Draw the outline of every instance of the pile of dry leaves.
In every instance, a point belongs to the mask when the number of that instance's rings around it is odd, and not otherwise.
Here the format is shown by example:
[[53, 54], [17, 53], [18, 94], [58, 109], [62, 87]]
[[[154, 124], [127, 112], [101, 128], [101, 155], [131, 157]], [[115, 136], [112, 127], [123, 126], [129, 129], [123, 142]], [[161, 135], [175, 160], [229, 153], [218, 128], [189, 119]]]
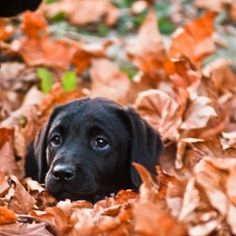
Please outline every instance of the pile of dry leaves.
[[[16, 19], [0, 19], [0, 43], [1, 59], [0, 82], [0, 235], [61, 235], [65, 236], [82, 235], [129, 235], [172, 236], [189, 235], [193, 236], [206, 235], [236, 235], [236, 189], [234, 185], [236, 178], [236, 86], [235, 62], [221, 58], [205, 63], [206, 59], [217, 51], [218, 46], [228, 48], [215, 29], [215, 21], [223, 9], [231, 21], [236, 23], [236, 1], [205, 1], [197, 0], [194, 5], [205, 9], [203, 14], [196, 19], [190, 20], [174, 32], [169, 45], [165, 45], [157, 27], [157, 16], [152, 7], [152, 1], [137, 1], [131, 10], [145, 8], [148, 13], [137, 34], [130, 38], [109, 38], [93, 42], [71, 37], [58, 37], [51, 33], [47, 19], [61, 11], [66, 11], [70, 23], [76, 26], [91, 24], [103, 20], [109, 27], [115, 25], [121, 12], [108, 0], [93, 1], [75, 0], [62, 0], [49, 5], [45, 4], [35, 13], [27, 12]], [[94, 204], [84, 201], [65, 201], [57, 202], [35, 181], [24, 178], [24, 160], [28, 146], [34, 138], [37, 131], [46, 120], [54, 106], [82, 96], [103, 96], [114, 100], [124, 105], [133, 105], [144, 118], [160, 131], [165, 144], [165, 151], [162, 158], [161, 167], [157, 166], [158, 177], [156, 183], [142, 166], [134, 164], [143, 181], [139, 194], [129, 190], [122, 190], [117, 194]], [[47, 68], [53, 76], [53, 88], [46, 94], [40, 90], [36, 70], [40, 67]], [[127, 61], [137, 68], [136, 76], [131, 80], [125, 72], [121, 70], [114, 56], [119, 51]], [[77, 75], [77, 88], [65, 91], [62, 78], [65, 70], [74, 70]], [[16, 21], [20, 21], [20, 27], [15, 27]]]

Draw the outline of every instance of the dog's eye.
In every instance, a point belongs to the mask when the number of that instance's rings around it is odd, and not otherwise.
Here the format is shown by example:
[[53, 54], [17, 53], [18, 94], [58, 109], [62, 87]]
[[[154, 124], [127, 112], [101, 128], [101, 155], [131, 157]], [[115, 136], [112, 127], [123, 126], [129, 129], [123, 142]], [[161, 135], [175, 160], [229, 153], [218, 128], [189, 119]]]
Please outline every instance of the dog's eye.
[[50, 143], [53, 144], [51, 145], [56, 147], [60, 145], [62, 141], [60, 136], [59, 135], [55, 135], [51, 138]]
[[103, 149], [102, 150], [107, 148], [108, 146], [109, 148], [109, 144], [106, 138], [102, 137], [98, 137], [94, 140], [94, 144], [95, 148], [99, 149]]

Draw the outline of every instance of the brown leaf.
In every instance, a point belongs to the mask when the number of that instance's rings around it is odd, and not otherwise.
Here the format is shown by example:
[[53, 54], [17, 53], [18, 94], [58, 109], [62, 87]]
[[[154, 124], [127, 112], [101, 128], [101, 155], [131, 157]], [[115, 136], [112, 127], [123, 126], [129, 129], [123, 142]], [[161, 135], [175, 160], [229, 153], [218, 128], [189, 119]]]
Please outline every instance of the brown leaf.
[[213, 81], [214, 85], [217, 90], [218, 94], [223, 94], [227, 92], [232, 92], [234, 93], [236, 89], [236, 76], [233, 72], [230, 66], [231, 66], [229, 62], [229, 61], [223, 59], [219, 59], [211, 63], [204, 68], [203, 71], [204, 75], [209, 76], [210, 76], [212, 81]]
[[197, 97], [191, 101], [190, 105], [186, 111], [184, 120], [181, 126], [182, 129], [186, 130], [197, 129], [201, 128], [206, 127], [209, 120], [212, 116], [217, 116], [217, 115], [213, 107], [211, 106], [210, 105], [210, 99], [207, 97]]
[[127, 97], [129, 90], [131, 84], [127, 75], [119, 70], [115, 64], [114, 64], [110, 61], [106, 59], [96, 59], [92, 61], [91, 73], [91, 77], [93, 82], [91, 88], [91, 95], [94, 96], [100, 96], [108, 98], [114, 100], [119, 103], [126, 104], [127, 104]]
[[142, 183], [140, 187], [140, 202], [143, 203], [152, 202], [156, 202], [157, 197], [157, 193], [159, 188], [158, 184], [154, 182], [154, 180], [151, 175], [146, 168], [139, 164], [134, 162], [133, 165], [141, 177]]
[[47, 225], [44, 223], [31, 224], [25, 223], [18, 223], [14, 224], [0, 225], [0, 235], [3, 236], [11, 236], [15, 235], [24, 236], [34, 236], [38, 235], [49, 236], [54, 236], [54, 234], [50, 233], [47, 229]]
[[182, 122], [182, 118], [183, 112], [185, 108], [185, 104], [187, 100], [188, 94], [184, 90], [180, 91], [180, 95], [173, 95], [173, 97], [166, 93], [160, 90], [147, 90], [147, 91], [140, 93], [135, 103], [136, 108], [143, 118], [147, 120], [154, 127], [160, 132], [164, 139], [177, 140], [179, 137], [179, 129]]
[[172, 43], [168, 53], [169, 57], [179, 57], [184, 56], [188, 58], [193, 62], [199, 65], [205, 57], [211, 55], [215, 51], [215, 47], [214, 42], [212, 38], [212, 35], [214, 31], [214, 21], [216, 14], [212, 12], [208, 12], [196, 20], [186, 24], [182, 29], [178, 29], [173, 36]]
[[14, 174], [20, 177], [22, 177], [22, 175], [19, 171], [15, 158], [14, 145], [14, 129], [0, 128], [0, 171], [4, 172], [5, 173]]
[[12, 210], [17, 213], [24, 213], [26, 214], [30, 212], [34, 206], [36, 202], [34, 198], [30, 195], [19, 181], [15, 176], [10, 176], [8, 180], [9, 181], [11, 186], [8, 193], [5, 197], [7, 200], [8, 198], [8, 208]]
[[50, 207], [45, 210], [45, 212], [37, 212], [35, 211], [31, 212], [31, 215], [38, 219], [40, 221], [47, 222], [56, 234], [60, 236], [66, 235], [70, 230], [72, 226], [70, 222], [70, 220], [69, 215], [65, 214], [62, 210], [56, 207]]
[[118, 9], [113, 6], [110, 2], [109, 0], [101, 0], [94, 2], [95, 1], [73, 0], [62, 0], [53, 4], [50, 4], [50, 6], [45, 6], [44, 9], [48, 15], [52, 17], [60, 12], [65, 12], [71, 22], [72, 23], [76, 25], [85, 25], [91, 23], [95, 23], [99, 21], [103, 17], [105, 17], [105, 21], [108, 25], [112, 25], [117, 21], [118, 17]]
[[150, 10], [145, 20], [140, 29], [137, 39], [129, 45], [128, 50], [128, 55], [133, 62], [137, 65], [139, 69], [150, 76], [154, 76], [158, 75], [158, 70], [161, 69], [166, 58], [166, 55], [163, 42], [160, 34], [157, 28], [157, 18], [154, 10]]

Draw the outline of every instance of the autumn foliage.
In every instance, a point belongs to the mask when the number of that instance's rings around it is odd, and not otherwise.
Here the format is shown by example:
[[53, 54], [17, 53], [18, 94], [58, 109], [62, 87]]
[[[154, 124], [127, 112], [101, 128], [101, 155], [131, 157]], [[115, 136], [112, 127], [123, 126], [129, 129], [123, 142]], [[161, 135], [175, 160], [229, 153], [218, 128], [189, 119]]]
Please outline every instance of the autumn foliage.
[[[13, 19], [0, 19], [0, 50], [1, 54], [0, 85], [0, 235], [57, 235], [61, 236], [88, 235], [140, 235], [161, 236], [236, 235], [236, 86], [235, 61], [215, 56], [220, 49], [231, 50], [218, 31], [226, 31], [230, 24], [236, 24], [236, 1], [203, 1], [197, 0], [192, 3], [192, 8], [201, 8], [205, 10], [194, 18], [184, 20], [167, 41], [158, 28], [158, 12], [154, 8], [154, 1], [135, 1], [129, 10], [134, 15], [142, 9], [147, 13], [137, 32], [133, 32], [129, 37], [116, 35], [111, 37], [99, 38], [92, 36], [85, 36], [67, 31], [62, 34], [54, 31], [50, 19], [63, 11], [66, 16], [65, 20], [75, 27], [95, 27], [97, 22], [102, 22], [108, 27], [115, 28], [122, 11], [108, 0], [93, 1], [75, 0], [61, 0], [51, 4], [44, 3], [36, 12], [27, 12]], [[145, 168], [138, 164], [134, 164], [140, 175], [143, 182], [138, 193], [128, 190], [121, 190], [117, 195], [109, 197], [94, 204], [84, 201], [57, 201], [37, 182], [24, 177], [24, 161], [28, 146], [34, 139], [37, 132], [47, 119], [54, 106], [84, 96], [100, 96], [112, 99], [121, 104], [134, 106], [143, 118], [159, 131], [165, 144], [165, 150], [161, 159], [161, 165], [156, 167], [158, 175], [154, 181]], [[223, 10], [228, 17], [220, 29], [215, 26]], [[122, 64], [129, 65], [136, 75], [132, 76], [122, 68]], [[235, 30], [231, 29], [231, 33], [235, 35]]]

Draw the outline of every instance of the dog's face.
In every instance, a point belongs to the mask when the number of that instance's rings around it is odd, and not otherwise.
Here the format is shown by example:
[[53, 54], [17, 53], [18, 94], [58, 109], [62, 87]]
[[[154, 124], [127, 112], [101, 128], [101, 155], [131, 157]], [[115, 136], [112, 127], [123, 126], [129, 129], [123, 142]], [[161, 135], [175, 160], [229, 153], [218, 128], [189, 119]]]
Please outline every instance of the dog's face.
[[159, 162], [159, 158], [162, 148], [162, 144], [159, 134], [154, 130], [135, 112], [129, 108], [125, 108], [109, 100], [99, 98], [93, 99], [86, 98], [66, 104], [55, 109], [49, 120], [47, 125], [42, 129], [35, 143], [35, 155], [38, 162], [38, 176], [40, 181], [45, 181], [46, 187], [56, 198], [61, 199], [69, 198], [73, 200], [80, 199], [86, 199], [91, 201], [95, 201], [121, 189], [130, 188], [137, 188], [140, 184], [140, 180], [135, 170], [132, 165], [132, 162], [137, 162], [144, 165], [153, 175], [155, 172], [155, 166]]

